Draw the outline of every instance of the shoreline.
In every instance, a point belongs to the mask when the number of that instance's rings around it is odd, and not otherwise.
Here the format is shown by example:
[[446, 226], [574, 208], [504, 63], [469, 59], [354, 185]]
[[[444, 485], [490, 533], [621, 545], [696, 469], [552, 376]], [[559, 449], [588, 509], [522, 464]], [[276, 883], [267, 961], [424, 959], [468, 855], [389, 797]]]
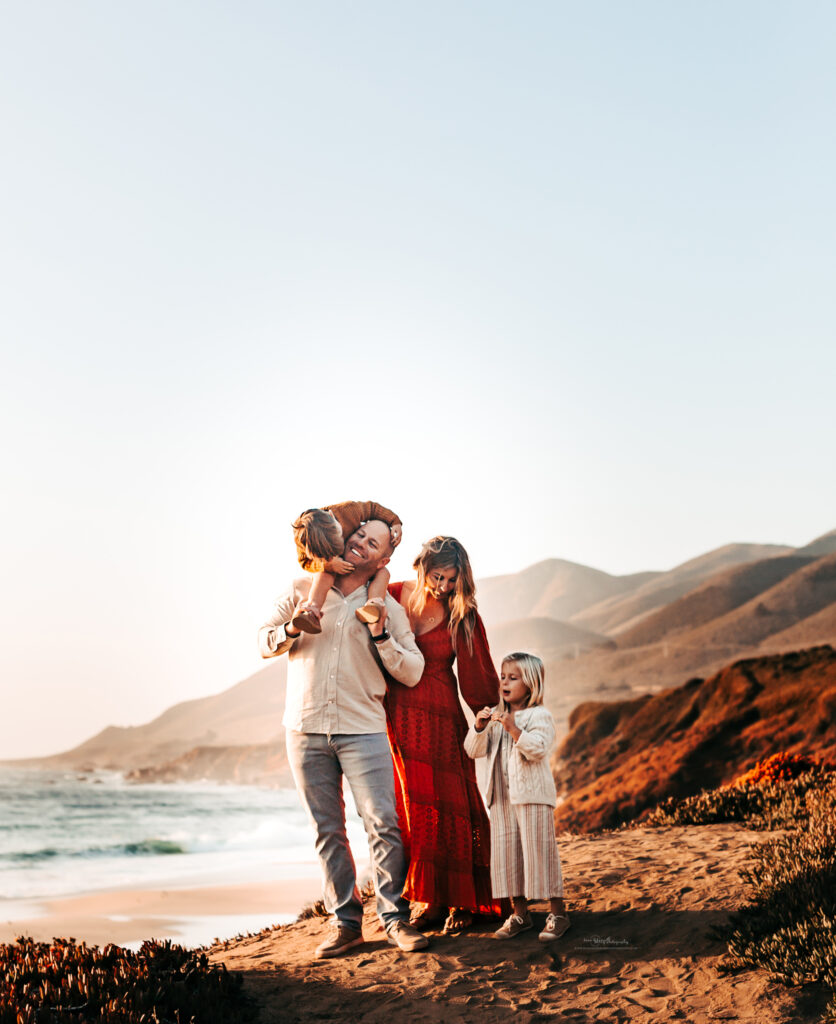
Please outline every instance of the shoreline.
[[136, 949], [146, 939], [169, 939], [178, 944], [191, 947], [210, 944], [216, 938], [222, 939], [294, 921], [305, 906], [321, 897], [321, 880], [316, 865], [303, 865], [310, 871], [297, 877], [254, 882], [183, 887], [125, 888], [91, 892], [69, 896], [0, 901], [0, 942], [11, 943], [22, 935], [41, 941], [50, 941], [56, 937], [72, 937], [87, 944], [101, 946], [111, 943]]

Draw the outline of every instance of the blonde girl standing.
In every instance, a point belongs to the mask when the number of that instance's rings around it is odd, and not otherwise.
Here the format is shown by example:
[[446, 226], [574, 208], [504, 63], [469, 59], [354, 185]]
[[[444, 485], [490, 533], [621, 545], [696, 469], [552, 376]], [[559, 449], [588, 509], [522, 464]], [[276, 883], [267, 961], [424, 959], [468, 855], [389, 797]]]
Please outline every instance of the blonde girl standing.
[[466, 737], [465, 750], [471, 758], [487, 756], [489, 770], [486, 797], [491, 819], [491, 876], [493, 897], [512, 899], [513, 912], [492, 937], [499, 939], [510, 939], [534, 926], [528, 907], [528, 900], [550, 900], [550, 912], [538, 939], [551, 942], [563, 935], [570, 925], [563, 898], [562, 870], [554, 832], [553, 809], [556, 804], [556, 792], [547, 756], [555, 740], [554, 720], [543, 704], [544, 667], [540, 657], [520, 652], [507, 655], [501, 665], [500, 704], [480, 710]]

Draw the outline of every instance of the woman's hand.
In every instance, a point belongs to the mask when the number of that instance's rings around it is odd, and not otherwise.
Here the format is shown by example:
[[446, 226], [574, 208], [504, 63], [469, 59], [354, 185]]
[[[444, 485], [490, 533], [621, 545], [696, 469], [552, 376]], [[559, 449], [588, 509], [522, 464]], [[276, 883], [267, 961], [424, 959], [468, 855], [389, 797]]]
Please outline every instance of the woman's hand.
[[491, 717], [495, 721], [499, 722], [502, 726], [512, 737], [516, 741], [521, 734], [521, 730], [516, 726], [514, 713], [510, 711], [498, 711], [493, 713]]
[[480, 732], [484, 730], [484, 729], [491, 719], [493, 713], [491, 707], [486, 706], [476, 714], [474, 725], [475, 731]]

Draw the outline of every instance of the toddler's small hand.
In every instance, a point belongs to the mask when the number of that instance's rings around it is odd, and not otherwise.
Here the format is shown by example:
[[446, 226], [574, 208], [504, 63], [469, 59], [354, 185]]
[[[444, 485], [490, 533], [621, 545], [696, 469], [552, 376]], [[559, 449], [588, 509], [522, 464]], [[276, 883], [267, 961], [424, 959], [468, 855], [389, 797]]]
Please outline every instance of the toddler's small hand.
[[347, 574], [353, 571], [355, 567], [348, 561], [341, 557], [338, 556], [333, 558], [326, 563], [326, 567], [330, 572], [341, 575]]
[[393, 546], [398, 546], [401, 540], [402, 535], [401, 530], [401, 526], [398, 524], [394, 524], [390, 529], [391, 539]]

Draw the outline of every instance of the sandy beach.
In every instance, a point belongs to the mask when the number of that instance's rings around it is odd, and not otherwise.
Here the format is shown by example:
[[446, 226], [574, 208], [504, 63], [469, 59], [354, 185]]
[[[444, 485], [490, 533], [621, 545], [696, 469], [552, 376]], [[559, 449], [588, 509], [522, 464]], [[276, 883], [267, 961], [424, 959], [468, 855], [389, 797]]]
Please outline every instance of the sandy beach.
[[320, 898], [321, 882], [315, 865], [311, 864], [309, 874], [285, 880], [184, 888], [144, 889], [120, 889], [31, 903], [15, 901], [0, 902], [0, 942], [9, 942], [23, 934], [44, 942], [56, 936], [74, 937], [89, 944], [115, 943], [136, 948], [146, 938], [170, 939], [186, 946], [204, 945], [216, 938], [225, 938], [294, 920], [303, 906]]
[[[311, 954], [328, 929], [324, 919], [309, 919], [257, 936], [218, 945], [209, 957], [244, 975], [246, 986], [261, 1004], [261, 1024], [361, 1019], [368, 1024], [396, 1019], [407, 1024], [433, 1024], [438, 1021], [531, 1024], [544, 1020], [601, 1021], [706, 1024], [720, 1020], [770, 1024], [800, 1024], [818, 1018], [826, 1000], [808, 989], [789, 989], [770, 981], [764, 971], [745, 971], [730, 976], [723, 971], [725, 945], [712, 935], [712, 926], [726, 922], [729, 913], [747, 900], [739, 874], [751, 843], [759, 843], [773, 833], [755, 832], [735, 823], [696, 827], [638, 828], [619, 833], [561, 837], [560, 841], [572, 927], [557, 944], [540, 944], [535, 930], [506, 943], [492, 940], [489, 922], [456, 938], [434, 933], [429, 951], [407, 955], [388, 945], [370, 906], [364, 923], [365, 945], [336, 960], [315, 961]], [[544, 919], [545, 906], [539, 908], [538, 922]]]
[[[745, 1021], [754, 1024], [803, 1024], [820, 1016], [827, 998], [813, 988], [786, 988], [770, 980], [764, 971], [725, 972], [726, 948], [712, 931], [748, 899], [739, 871], [747, 865], [750, 846], [775, 835], [732, 823], [694, 827], [636, 828], [621, 832], [560, 836], [571, 928], [558, 943], [539, 943], [536, 929], [505, 943], [490, 938], [498, 922], [482, 921], [458, 938], [431, 932], [429, 950], [408, 955], [388, 945], [370, 900], [365, 910], [364, 945], [337, 959], [317, 962], [312, 953], [330, 927], [323, 917], [296, 920], [300, 910], [320, 895], [319, 877], [300, 877], [188, 888], [124, 889], [52, 900], [0, 924], [0, 942], [25, 934], [44, 940], [63, 935], [98, 944], [114, 942], [135, 947], [145, 938], [169, 938], [186, 945], [209, 945], [209, 958], [244, 976], [245, 987], [260, 1005], [260, 1024], [301, 1024], [330, 1019], [361, 1019], [370, 1024], [389, 1024], [393, 1014], [407, 1024], [435, 1024], [438, 1020], [500, 1024], [510, 1017], [522, 1024], [557, 1018], [577, 1021], [708, 1024], [717, 1021]], [[546, 906], [534, 906], [536, 925], [544, 919]]]

